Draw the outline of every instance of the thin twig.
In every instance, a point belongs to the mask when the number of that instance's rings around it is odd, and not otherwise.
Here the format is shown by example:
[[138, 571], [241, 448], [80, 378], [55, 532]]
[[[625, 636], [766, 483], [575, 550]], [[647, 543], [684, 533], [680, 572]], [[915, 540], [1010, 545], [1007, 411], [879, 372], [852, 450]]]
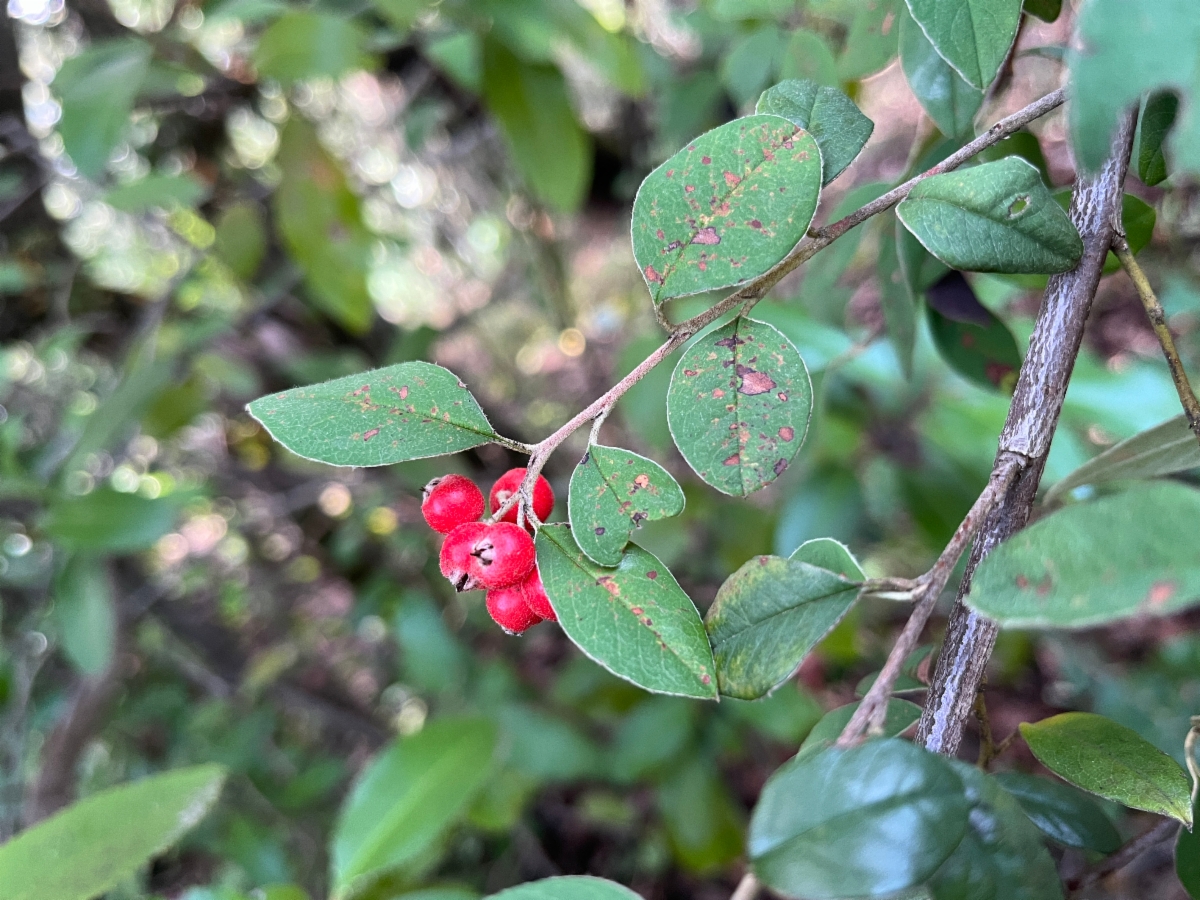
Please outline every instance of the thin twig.
[[729, 900], [753, 900], [758, 894], [761, 885], [755, 876], [751, 873], [746, 873], [738, 884]]
[[1200, 442], [1200, 402], [1191, 386], [1166, 320], [1165, 312], [1142, 268], [1133, 255], [1119, 222], [1115, 222], [1112, 248], [1132, 281], [1161, 347], [1190, 427]]
[[1076, 877], [1069, 880], [1066, 885], [1069, 893], [1074, 894], [1097, 883], [1108, 875], [1127, 865], [1147, 850], [1159, 843], [1174, 836], [1180, 826], [1178, 821], [1171, 819], [1164, 819], [1152, 828], [1132, 839], [1110, 856], [1105, 858]]
[[905, 661], [915, 647], [957, 562], [984, 520], [1000, 500], [1023, 467], [1024, 460], [1017, 454], [1003, 454], [998, 459], [987, 485], [969, 511], [945, 549], [928, 572], [917, 579], [914, 594], [916, 605], [880, 673], [837, 740], [838, 747], [851, 746], [859, 741], [865, 732], [881, 730], [886, 713], [888, 699]]
[[741, 305], [745, 313], [787, 275], [833, 242], [870, 218], [895, 206], [923, 179], [953, 170], [988, 148], [1060, 106], [1065, 101], [1065, 90], [1057, 89], [992, 126], [989, 130], [941, 162], [836, 222], [812, 232], [772, 268], [732, 293], [704, 312], [672, 327], [659, 307], [654, 308], [659, 323], [673, 328], [666, 341], [631, 372], [582, 411], [541, 442], [528, 448], [530, 457], [521, 486], [492, 517], [497, 519], [518, 503], [524, 508], [526, 517], [536, 525], [540, 524], [532, 513], [532, 493], [537, 478], [550, 455], [575, 431], [612, 407], [628, 390], [699, 331]]

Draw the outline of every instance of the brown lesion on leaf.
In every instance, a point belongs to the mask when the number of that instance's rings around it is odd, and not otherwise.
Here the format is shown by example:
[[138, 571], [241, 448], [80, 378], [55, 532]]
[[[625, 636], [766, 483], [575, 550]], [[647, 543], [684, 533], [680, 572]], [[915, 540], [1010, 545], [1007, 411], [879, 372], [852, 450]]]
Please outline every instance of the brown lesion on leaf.
[[365, 442], [369, 441], [372, 438], [379, 434], [380, 430], [379, 428], [374, 428], [369, 430], [362, 435], [362, 440]]
[[791, 442], [795, 436], [795, 430], [790, 426], [783, 426], [778, 430], [778, 434], [781, 439], [786, 442]]
[[753, 396], [769, 392], [777, 388], [777, 383], [768, 375], [751, 368], [738, 364], [736, 371], [741, 380], [737, 393]]
[[717, 233], [714, 227], [708, 226], [697, 231], [690, 241], [691, 244], [710, 245], [721, 244], [721, 238]]
[[1160, 580], [1153, 583], [1146, 597], [1145, 605], [1152, 610], [1161, 608], [1176, 594], [1178, 587], [1176, 581]]
[[607, 591], [614, 598], [620, 597], [620, 587], [612, 576], [605, 575], [596, 579], [596, 583]]
[[658, 576], [658, 572], [655, 570], [650, 570], [647, 574], [647, 578], [651, 580], [655, 580]]
[[739, 465], [741, 461], [739, 453], [734, 453], [723, 461], [723, 466], [735, 466]]

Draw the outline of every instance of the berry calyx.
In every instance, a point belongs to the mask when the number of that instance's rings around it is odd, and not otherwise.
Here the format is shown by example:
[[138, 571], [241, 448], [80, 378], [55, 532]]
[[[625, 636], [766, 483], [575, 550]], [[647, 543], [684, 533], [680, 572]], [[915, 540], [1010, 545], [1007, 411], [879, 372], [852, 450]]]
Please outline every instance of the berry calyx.
[[[494, 514], [519, 488], [526, 474], [526, 468], [513, 468], [502, 475], [495, 483], [490, 492], [490, 512]], [[554, 508], [555, 498], [552, 488], [544, 476], [539, 475], [534, 486], [532, 500], [534, 513], [539, 521], [543, 522], [547, 520]], [[515, 505], [506, 512], [501, 521], [515, 523], [517, 519], [517, 506]]]
[[468, 522], [455, 527], [447, 536], [442, 546], [439, 556], [439, 564], [441, 572], [451, 583], [458, 592], [473, 590], [481, 586], [478, 580], [476, 569], [478, 560], [474, 555], [476, 546], [485, 539], [490, 526], [482, 522]]
[[480, 588], [491, 589], [508, 587], [519, 583], [534, 569], [536, 552], [532, 537], [523, 529], [511, 523], [468, 522], [458, 526], [448, 534], [440, 552], [439, 561], [441, 572], [459, 592]]
[[510, 634], [520, 634], [542, 619], [531, 610], [526, 601], [522, 585], [515, 585], [509, 587], [490, 590], [486, 598], [486, 607], [489, 614], [500, 627]]
[[521, 585], [525, 600], [530, 610], [542, 619], [557, 622], [557, 616], [547, 596], [538, 570], [536, 566]]
[[475, 483], [462, 475], [449, 474], [430, 481], [423, 489], [422, 512], [426, 521], [433, 530], [446, 535], [460, 525], [476, 521], [482, 516], [484, 509], [484, 498], [481, 491]]

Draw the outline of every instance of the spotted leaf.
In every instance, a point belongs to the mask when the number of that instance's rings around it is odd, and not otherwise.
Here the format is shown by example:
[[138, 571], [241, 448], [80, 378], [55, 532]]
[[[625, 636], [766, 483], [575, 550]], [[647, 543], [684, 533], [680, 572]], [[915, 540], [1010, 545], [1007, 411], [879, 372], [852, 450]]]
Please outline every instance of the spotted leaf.
[[685, 502], [683, 491], [671, 475], [657, 463], [635, 453], [618, 448], [592, 445], [573, 472], [569, 489], [569, 517], [577, 544], [590, 559], [603, 566], [615, 566], [620, 563], [623, 550], [633, 530], [652, 520], [674, 516], [682, 512]]
[[729, 495], [745, 496], [768, 485], [784, 472], [805, 439], [812, 408], [812, 386], [804, 361], [792, 343], [773, 326], [741, 316], [723, 327], [704, 334], [689, 347], [674, 371], [668, 394], [668, 420], [675, 442], [686, 461], [708, 484]]
[[249, 404], [248, 410], [284, 447], [305, 458], [340, 466], [375, 466], [462, 451], [485, 443], [496, 436], [476, 400], [452, 371], [418, 360], [265, 396]]
[[717, 696], [715, 670], [711, 648], [698, 611], [662, 562], [637, 545], [629, 545], [616, 568], [599, 567], [581, 552], [567, 525], [542, 526], [537, 536], [538, 566], [546, 591], [564, 632], [584, 653], [617, 676], [652, 692], [715, 700]]
[[656, 305], [672, 298], [746, 283], [770, 269], [803, 237], [816, 209], [822, 182], [821, 153], [813, 136], [781, 116], [761, 114], [737, 119], [699, 137], [652, 172], [641, 185], [634, 203], [632, 233], [634, 255]]

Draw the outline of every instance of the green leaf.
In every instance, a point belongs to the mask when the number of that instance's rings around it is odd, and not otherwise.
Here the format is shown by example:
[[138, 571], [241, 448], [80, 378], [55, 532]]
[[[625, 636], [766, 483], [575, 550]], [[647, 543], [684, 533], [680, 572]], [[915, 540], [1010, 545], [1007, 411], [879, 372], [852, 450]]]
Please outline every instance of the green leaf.
[[696, 717], [696, 706], [686, 700], [673, 697], [649, 697], [622, 717], [613, 739], [610, 769], [613, 780], [620, 784], [630, 784], [664, 770], [682, 754], [693, 734]]
[[108, 191], [103, 197], [104, 202], [118, 210], [137, 214], [156, 208], [169, 210], [175, 207], [193, 207], [208, 197], [209, 189], [198, 177], [190, 173], [175, 175], [152, 173], [134, 182], [123, 184]]
[[213, 764], [171, 771], [105, 790], [89, 797], [16, 836], [0, 847], [0, 895], [7, 900], [89, 900], [114, 888], [171, 845], [203, 818], [216, 801], [225, 777], [224, 769]]
[[1043, 844], [1041, 836], [1014, 799], [1004, 792], [995, 781], [977, 768], [957, 760], [949, 760], [963, 782], [971, 807], [966, 834], [956, 850], [931, 879], [929, 884], [933, 900], [1062, 900], [1063, 894], [1056, 866]]
[[723, 583], [704, 621], [713, 647], [720, 693], [749, 701], [766, 695], [793, 675], [812, 648], [840, 621], [856, 600], [860, 583], [802, 561], [771, 556], [757, 556], [746, 563]]
[[963, 137], [971, 135], [975, 116], [982, 104], [983, 92], [966, 81], [939, 54], [905, 8], [901, 10], [899, 26], [899, 41], [901, 65], [909, 85], [921, 105], [942, 133], [952, 137]]
[[971, 85], [980, 90], [986, 89], [994, 79], [1015, 38], [1021, 14], [1021, 0], [907, 0], [910, 12], [938, 53]]
[[560, 876], [523, 884], [490, 896], [487, 900], [640, 900], [637, 894], [622, 886], [604, 879], [588, 876]]
[[1046, 22], [1054, 22], [1061, 13], [1062, 0], [1024, 0], [1024, 11], [1041, 19]]
[[[858, 708], [860, 702], [856, 701], [831, 710], [822, 717], [807, 735], [800, 748], [800, 753], [812, 753], [832, 745], [838, 738]], [[917, 722], [921, 715], [921, 707], [913, 702], [898, 698], [892, 698], [888, 700], [883, 728], [882, 737], [897, 737]]]
[[267, 247], [267, 235], [261, 206], [253, 202], [239, 202], [231, 205], [222, 210], [215, 223], [215, 239], [213, 251], [238, 277], [246, 281], [251, 280], [259, 268]]
[[1101, 807], [1087, 795], [1062, 783], [1017, 772], [1005, 772], [993, 776], [1000, 786], [1015, 797], [1030, 820], [1046, 835], [1061, 844], [1090, 850], [1107, 855], [1119, 848], [1122, 843], [1121, 836]]
[[1015, 338], [1004, 322], [979, 302], [970, 285], [960, 272], [952, 272], [926, 292], [928, 302], [927, 311], [931, 334], [940, 354], [959, 374], [981, 386], [1012, 393], [1023, 360]]
[[1138, 128], [1133, 157], [1138, 175], [1144, 184], [1153, 186], [1165, 181], [1169, 174], [1164, 145], [1177, 116], [1179, 105], [1179, 98], [1173, 93], [1163, 92], [1151, 95], [1143, 99], [1138, 121]]
[[1054, 716], [1035, 723], [1021, 723], [1020, 732], [1035, 757], [1052, 772], [1081, 789], [1132, 808], [1175, 818], [1190, 827], [1192, 823], [1189, 777], [1179, 764], [1133, 731], [1102, 716], [1089, 713], [1071, 712]]
[[334, 898], [350, 897], [359, 886], [422, 855], [465, 811], [470, 801], [489, 776], [497, 743], [496, 727], [484, 719], [445, 719], [432, 722], [414, 735], [396, 740], [361, 773], [344, 803], [332, 838], [331, 878]]
[[61, 116], [57, 125], [65, 150], [82, 176], [96, 181], [103, 175], [107, 161], [125, 132], [140, 84], [148, 69], [153, 52], [149, 44], [137, 37], [96, 42], [77, 55], [65, 60], [54, 79], [53, 88], [61, 103]]
[[366, 35], [354, 22], [335, 14], [305, 10], [293, 10], [287, 12], [270, 25], [261, 36], [253, 57], [259, 76], [276, 79], [285, 84], [309, 78], [323, 77], [336, 78], [352, 70], [370, 67], [372, 61], [365, 51]]
[[962, 781], [946, 759], [901, 740], [882, 738], [848, 749], [833, 748], [797, 757], [776, 771], [766, 783], [753, 814], [747, 841], [753, 871], [769, 887], [785, 895], [820, 900], [889, 894], [922, 883], [950, 856], [966, 832], [968, 809]]
[[584, 200], [591, 173], [591, 143], [580, 126], [570, 105], [565, 82], [556, 66], [523, 62], [504, 45], [485, 39], [483, 54], [483, 97], [490, 111], [495, 116], [510, 151], [510, 157], [537, 199], [563, 212], [575, 211]]
[[137, 552], [149, 548], [173, 527], [178, 511], [176, 503], [169, 499], [151, 499], [131, 494], [120, 493], [108, 488], [100, 488], [82, 496], [57, 496], [51, 503], [40, 525], [46, 533], [66, 549], [120, 554]]
[[632, 226], [634, 256], [656, 304], [677, 297], [743, 284], [765, 273], [783, 258], [804, 235], [815, 212], [822, 182], [821, 154], [814, 136], [775, 115], [754, 115], [732, 121], [698, 137], [648, 175], [635, 197]]
[[69, 561], [57, 580], [54, 598], [54, 611], [64, 652], [78, 670], [85, 674], [95, 676], [106, 670], [112, 659], [116, 636], [116, 617], [112, 596], [112, 590], [105, 565], [93, 558], [77, 556]]
[[789, 559], [821, 568], [835, 573], [850, 581], [861, 582], [866, 580], [866, 576], [856, 558], [845, 544], [835, 539], [826, 537], [810, 539], [801, 544], [791, 555]]
[[458, 452], [486, 443], [496, 435], [476, 400], [452, 372], [430, 363], [416, 360], [258, 398], [246, 408], [284, 447], [305, 458], [340, 466], [374, 466]]
[[633, 531], [641, 528], [644, 522], [675, 516], [683, 512], [685, 501], [682, 489], [667, 471], [650, 459], [620, 448], [592, 445], [572, 473], [569, 490], [569, 516], [573, 534], [579, 547], [592, 560], [602, 566], [615, 566], [620, 563], [623, 550]]
[[1082, 241], [1065, 211], [1055, 202], [1036, 168], [1017, 156], [927, 178], [917, 184], [896, 210], [902, 221], [930, 252], [953, 268], [968, 271], [1022, 273], [1046, 273], [1065, 272], [1076, 266], [1082, 254]]
[[1173, 614], [1200, 602], [1200, 543], [1180, 539], [1180, 523], [1200, 521], [1200, 491], [1175, 483], [1153, 483], [1120, 494], [1062, 509], [1009, 538], [986, 557], [974, 576], [967, 602], [972, 608], [1007, 627], [1085, 628], [1132, 616]]
[[804, 361], [790, 341], [773, 326], [740, 316], [721, 328], [705, 333], [689, 346], [673, 372], [667, 400], [668, 421], [674, 441], [685, 459], [701, 478], [721, 492], [743, 497], [770, 484], [784, 472], [805, 439], [812, 410], [812, 386]]
[[373, 305], [367, 289], [366, 275], [375, 239], [362, 222], [359, 199], [350, 189], [339, 165], [322, 147], [312, 126], [299, 116], [291, 116], [282, 133], [278, 159], [284, 177], [273, 198], [273, 211], [286, 249], [304, 274], [307, 294], [314, 304], [348, 330], [357, 333], [365, 332], [373, 319]]
[[[1175, 869], [1180, 882], [1193, 900], [1200, 898], [1200, 829], [1180, 829], [1175, 848]], [[1193, 806], [1193, 821], [1197, 815], [1197, 808]]]
[[855, 0], [853, 6], [855, 13], [851, 21], [843, 49], [838, 61], [838, 75], [841, 81], [856, 81], [881, 70], [887, 66], [897, 54], [898, 29], [895, 20], [895, 9], [902, 0]]
[[731, 794], [723, 775], [712, 759], [697, 754], [683, 764], [678, 764], [657, 791], [658, 808], [673, 852], [684, 869], [699, 875], [711, 874], [727, 866], [743, 853], [744, 813]]
[[788, 79], [766, 90], [757, 102], [755, 113], [781, 116], [812, 135], [820, 149], [823, 168], [823, 184], [829, 184], [854, 160], [871, 135], [875, 124], [843, 92], [833, 87], [826, 87], [808, 79]]
[[597, 775], [601, 766], [599, 751], [587, 737], [567, 722], [542, 709], [515, 703], [505, 705], [496, 713], [506, 740], [508, 765], [514, 770], [539, 781], [569, 781]]
[[905, 377], [911, 379], [916, 337], [917, 296], [908, 287], [899, 255], [899, 239], [905, 231], [892, 213], [880, 217], [879, 247], [876, 262], [876, 271], [880, 292], [880, 304], [888, 337], [893, 346]]
[[567, 525], [542, 526], [537, 536], [538, 566], [548, 596], [568, 637], [589, 657], [619, 677], [652, 692], [708, 699], [717, 697], [712, 653], [699, 613], [665, 566], [649, 552], [630, 544], [616, 569], [597, 566], [580, 551]]
[[1094, 0], [1079, 9], [1078, 36], [1068, 57], [1073, 100], [1068, 109], [1072, 141], [1081, 168], [1096, 171], [1108, 156], [1111, 138], [1122, 111], [1137, 103], [1144, 92], [1179, 91], [1183, 100], [1169, 146], [1177, 168], [1192, 172], [1200, 171], [1200, 119], [1197, 104], [1200, 99], [1200, 22], [1192, 0], [1161, 0], [1150, 7], [1124, 0]]
[[721, 61], [720, 71], [722, 82], [739, 108], [743, 106], [760, 93], [770, 80], [777, 59], [783, 48], [784, 34], [774, 24], [761, 27], [745, 35], [733, 43]]
[[1124, 479], [1148, 479], [1200, 467], [1200, 443], [1188, 424], [1185, 416], [1181, 415], [1111, 446], [1054, 485], [1046, 495], [1046, 503], [1050, 504], [1074, 488], [1088, 484], [1097, 484]]
[[[1050, 181], [1046, 160], [1038, 138], [1029, 131], [1017, 131], [980, 152], [977, 159], [983, 162], [991, 162], [998, 161], [1010, 156], [1019, 156], [1036, 167], [1046, 181]], [[1066, 210], [1069, 205], [1060, 201]], [[1054, 196], [1059, 196], [1057, 191]]]

